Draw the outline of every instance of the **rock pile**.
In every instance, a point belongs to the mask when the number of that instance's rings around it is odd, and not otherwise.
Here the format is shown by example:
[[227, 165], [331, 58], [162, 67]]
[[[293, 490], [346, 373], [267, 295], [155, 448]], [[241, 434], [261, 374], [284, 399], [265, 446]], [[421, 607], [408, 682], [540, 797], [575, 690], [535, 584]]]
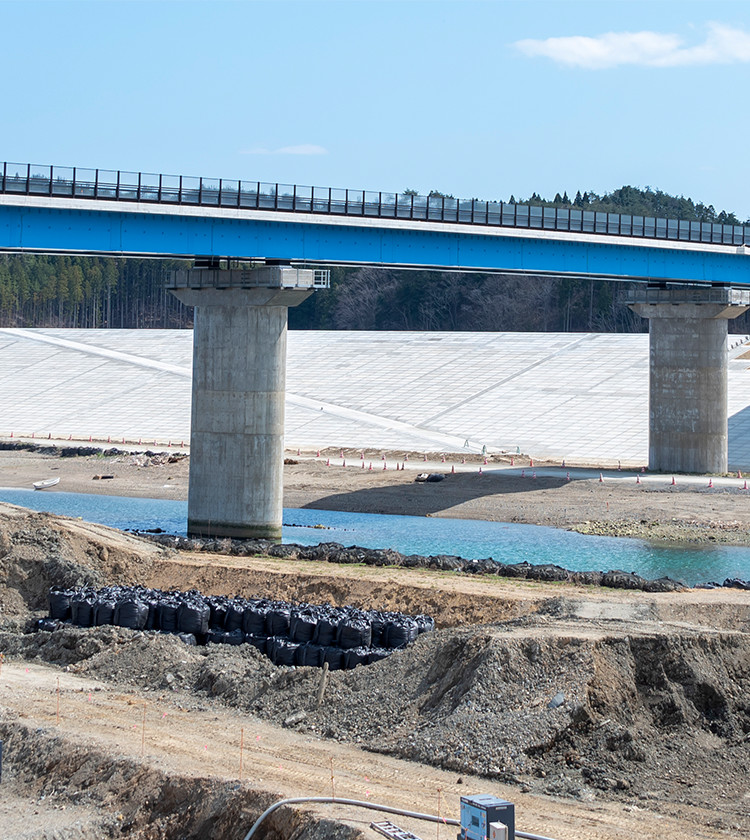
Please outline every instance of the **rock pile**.
[[399, 566], [409, 568], [424, 568], [482, 575], [492, 575], [549, 582], [553, 581], [655, 592], [668, 592], [686, 589], [685, 584], [667, 577], [650, 580], [633, 573], [620, 570], [600, 571], [573, 571], [554, 564], [534, 564], [523, 562], [508, 564], [489, 558], [470, 560], [456, 555], [404, 555], [392, 549], [370, 549], [357, 546], [346, 547], [336, 542], [326, 542], [311, 546], [295, 544], [278, 544], [263, 540], [201, 539], [140, 531], [135, 533], [160, 545], [186, 551], [243, 556], [261, 555], [288, 559], [379, 566]]

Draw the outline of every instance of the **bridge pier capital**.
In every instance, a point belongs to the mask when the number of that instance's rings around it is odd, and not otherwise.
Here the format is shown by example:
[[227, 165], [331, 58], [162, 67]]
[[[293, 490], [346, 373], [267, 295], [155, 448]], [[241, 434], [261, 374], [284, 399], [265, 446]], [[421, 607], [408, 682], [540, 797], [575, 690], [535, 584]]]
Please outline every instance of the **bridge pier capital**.
[[693, 287], [657, 288], [641, 287], [631, 292], [626, 300], [632, 310], [649, 321], [649, 468], [656, 471], [695, 473], [726, 473], [728, 468], [727, 382], [727, 349], [728, 321], [744, 313], [750, 306], [750, 291], [729, 288]]

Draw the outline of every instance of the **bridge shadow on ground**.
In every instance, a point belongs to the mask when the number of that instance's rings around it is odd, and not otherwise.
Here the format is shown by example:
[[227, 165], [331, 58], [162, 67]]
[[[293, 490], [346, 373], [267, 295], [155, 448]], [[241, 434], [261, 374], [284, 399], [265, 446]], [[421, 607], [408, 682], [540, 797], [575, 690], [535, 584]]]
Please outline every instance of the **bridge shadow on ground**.
[[427, 516], [454, 508], [468, 502], [496, 497], [498, 510], [502, 512], [504, 496], [559, 488], [567, 482], [564, 474], [559, 477], [540, 476], [536, 479], [493, 473], [478, 474], [458, 473], [446, 475], [444, 481], [419, 483], [414, 481], [388, 485], [372, 486], [325, 496], [301, 506], [310, 509], [336, 510], [340, 511], [397, 515]]

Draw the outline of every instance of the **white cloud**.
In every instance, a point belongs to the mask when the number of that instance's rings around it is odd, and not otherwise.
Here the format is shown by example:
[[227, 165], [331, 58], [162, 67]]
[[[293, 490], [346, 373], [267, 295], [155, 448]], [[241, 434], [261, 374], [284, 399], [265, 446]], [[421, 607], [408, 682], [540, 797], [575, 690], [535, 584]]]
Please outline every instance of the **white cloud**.
[[240, 151], [242, 154], [255, 155], [324, 155], [328, 153], [324, 147], [312, 144], [302, 144], [298, 145], [285, 146], [275, 149], [270, 149], [262, 147], [254, 147]]
[[543, 56], [562, 64], [589, 69], [599, 69], [625, 65], [664, 67], [750, 62], [750, 32], [717, 23], [709, 23], [707, 35], [702, 43], [692, 46], [686, 46], [682, 38], [675, 34], [664, 34], [650, 31], [634, 32], [610, 32], [595, 37], [579, 36], [550, 38], [542, 40], [528, 39], [518, 41], [513, 45], [526, 55], [532, 57]]

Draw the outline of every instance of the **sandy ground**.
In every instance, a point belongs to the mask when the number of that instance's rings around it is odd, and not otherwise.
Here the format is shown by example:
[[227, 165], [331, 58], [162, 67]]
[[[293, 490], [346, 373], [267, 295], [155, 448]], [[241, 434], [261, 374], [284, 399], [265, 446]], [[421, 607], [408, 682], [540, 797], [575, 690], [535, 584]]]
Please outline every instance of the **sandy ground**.
[[[201, 708], [179, 695], [148, 697], [47, 667], [28, 664], [5, 665], [0, 676], [0, 701], [5, 719], [18, 718], [27, 726], [52, 729], [76, 745], [98, 746], [174, 774], [215, 776], [232, 779], [240, 779], [240, 741], [244, 742], [242, 782], [285, 796], [329, 796], [362, 799], [430, 813], [438, 812], [438, 794], [442, 815], [457, 815], [460, 795], [487, 788], [486, 781], [466, 774], [459, 785], [457, 774], [361, 750], [354, 746], [332, 742], [270, 725], [252, 717], [216, 708]], [[553, 798], [520, 794], [516, 788], [493, 784], [493, 793], [509, 798], [516, 806], [518, 828], [563, 840], [623, 840], [634, 837], [657, 837], [661, 840], [728, 838], [733, 835], [704, 826], [711, 816], [687, 805], [675, 816], [658, 816], [638, 806], [604, 802], [574, 804]], [[451, 838], [457, 829], [393, 817], [398, 824], [425, 837]], [[363, 829], [375, 814], [337, 807], [335, 815]], [[0, 805], [0, 815], [10, 832], [17, 802], [12, 799]], [[49, 815], [41, 815], [44, 828], [50, 828]], [[238, 838], [250, 826], [237, 826]], [[29, 815], [24, 815], [24, 828], [29, 829]]]
[[[643, 475], [641, 484], [636, 483], [638, 472], [614, 471], [602, 475], [589, 470], [517, 463], [513, 470], [507, 462], [461, 463], [461, 456], [448, 456], [444, 464], [436, 455], [426, 463], [414, 453], [407, 462], [398, 454], [407, 469], [397, 471], [395, 454], [366, 453], [364, 470], [357, 451], [322, 453], [319, 459], [289, 453], [284, 478], [284, 507], [303, 507], [347, 511], [481, 519], [548, 525], [594, 533], [672, 541], [750, 544], [750, 492], [743, 490], [743, 480], [716, 479], [713, 489], [705, 478], [676, 477]], [[0, 451], [0, 486], [30, 488], [35, 480], [59, 476], [60, 481], [54, 490], [117, 495], [180, 499], [187, 499], [189, 459], [174, 449], [154, 458], [140, 455], [61, 457], [22, 451]], [[445, 473], [445, 481], [420, 485], [413, 480], [419, 471]]]

